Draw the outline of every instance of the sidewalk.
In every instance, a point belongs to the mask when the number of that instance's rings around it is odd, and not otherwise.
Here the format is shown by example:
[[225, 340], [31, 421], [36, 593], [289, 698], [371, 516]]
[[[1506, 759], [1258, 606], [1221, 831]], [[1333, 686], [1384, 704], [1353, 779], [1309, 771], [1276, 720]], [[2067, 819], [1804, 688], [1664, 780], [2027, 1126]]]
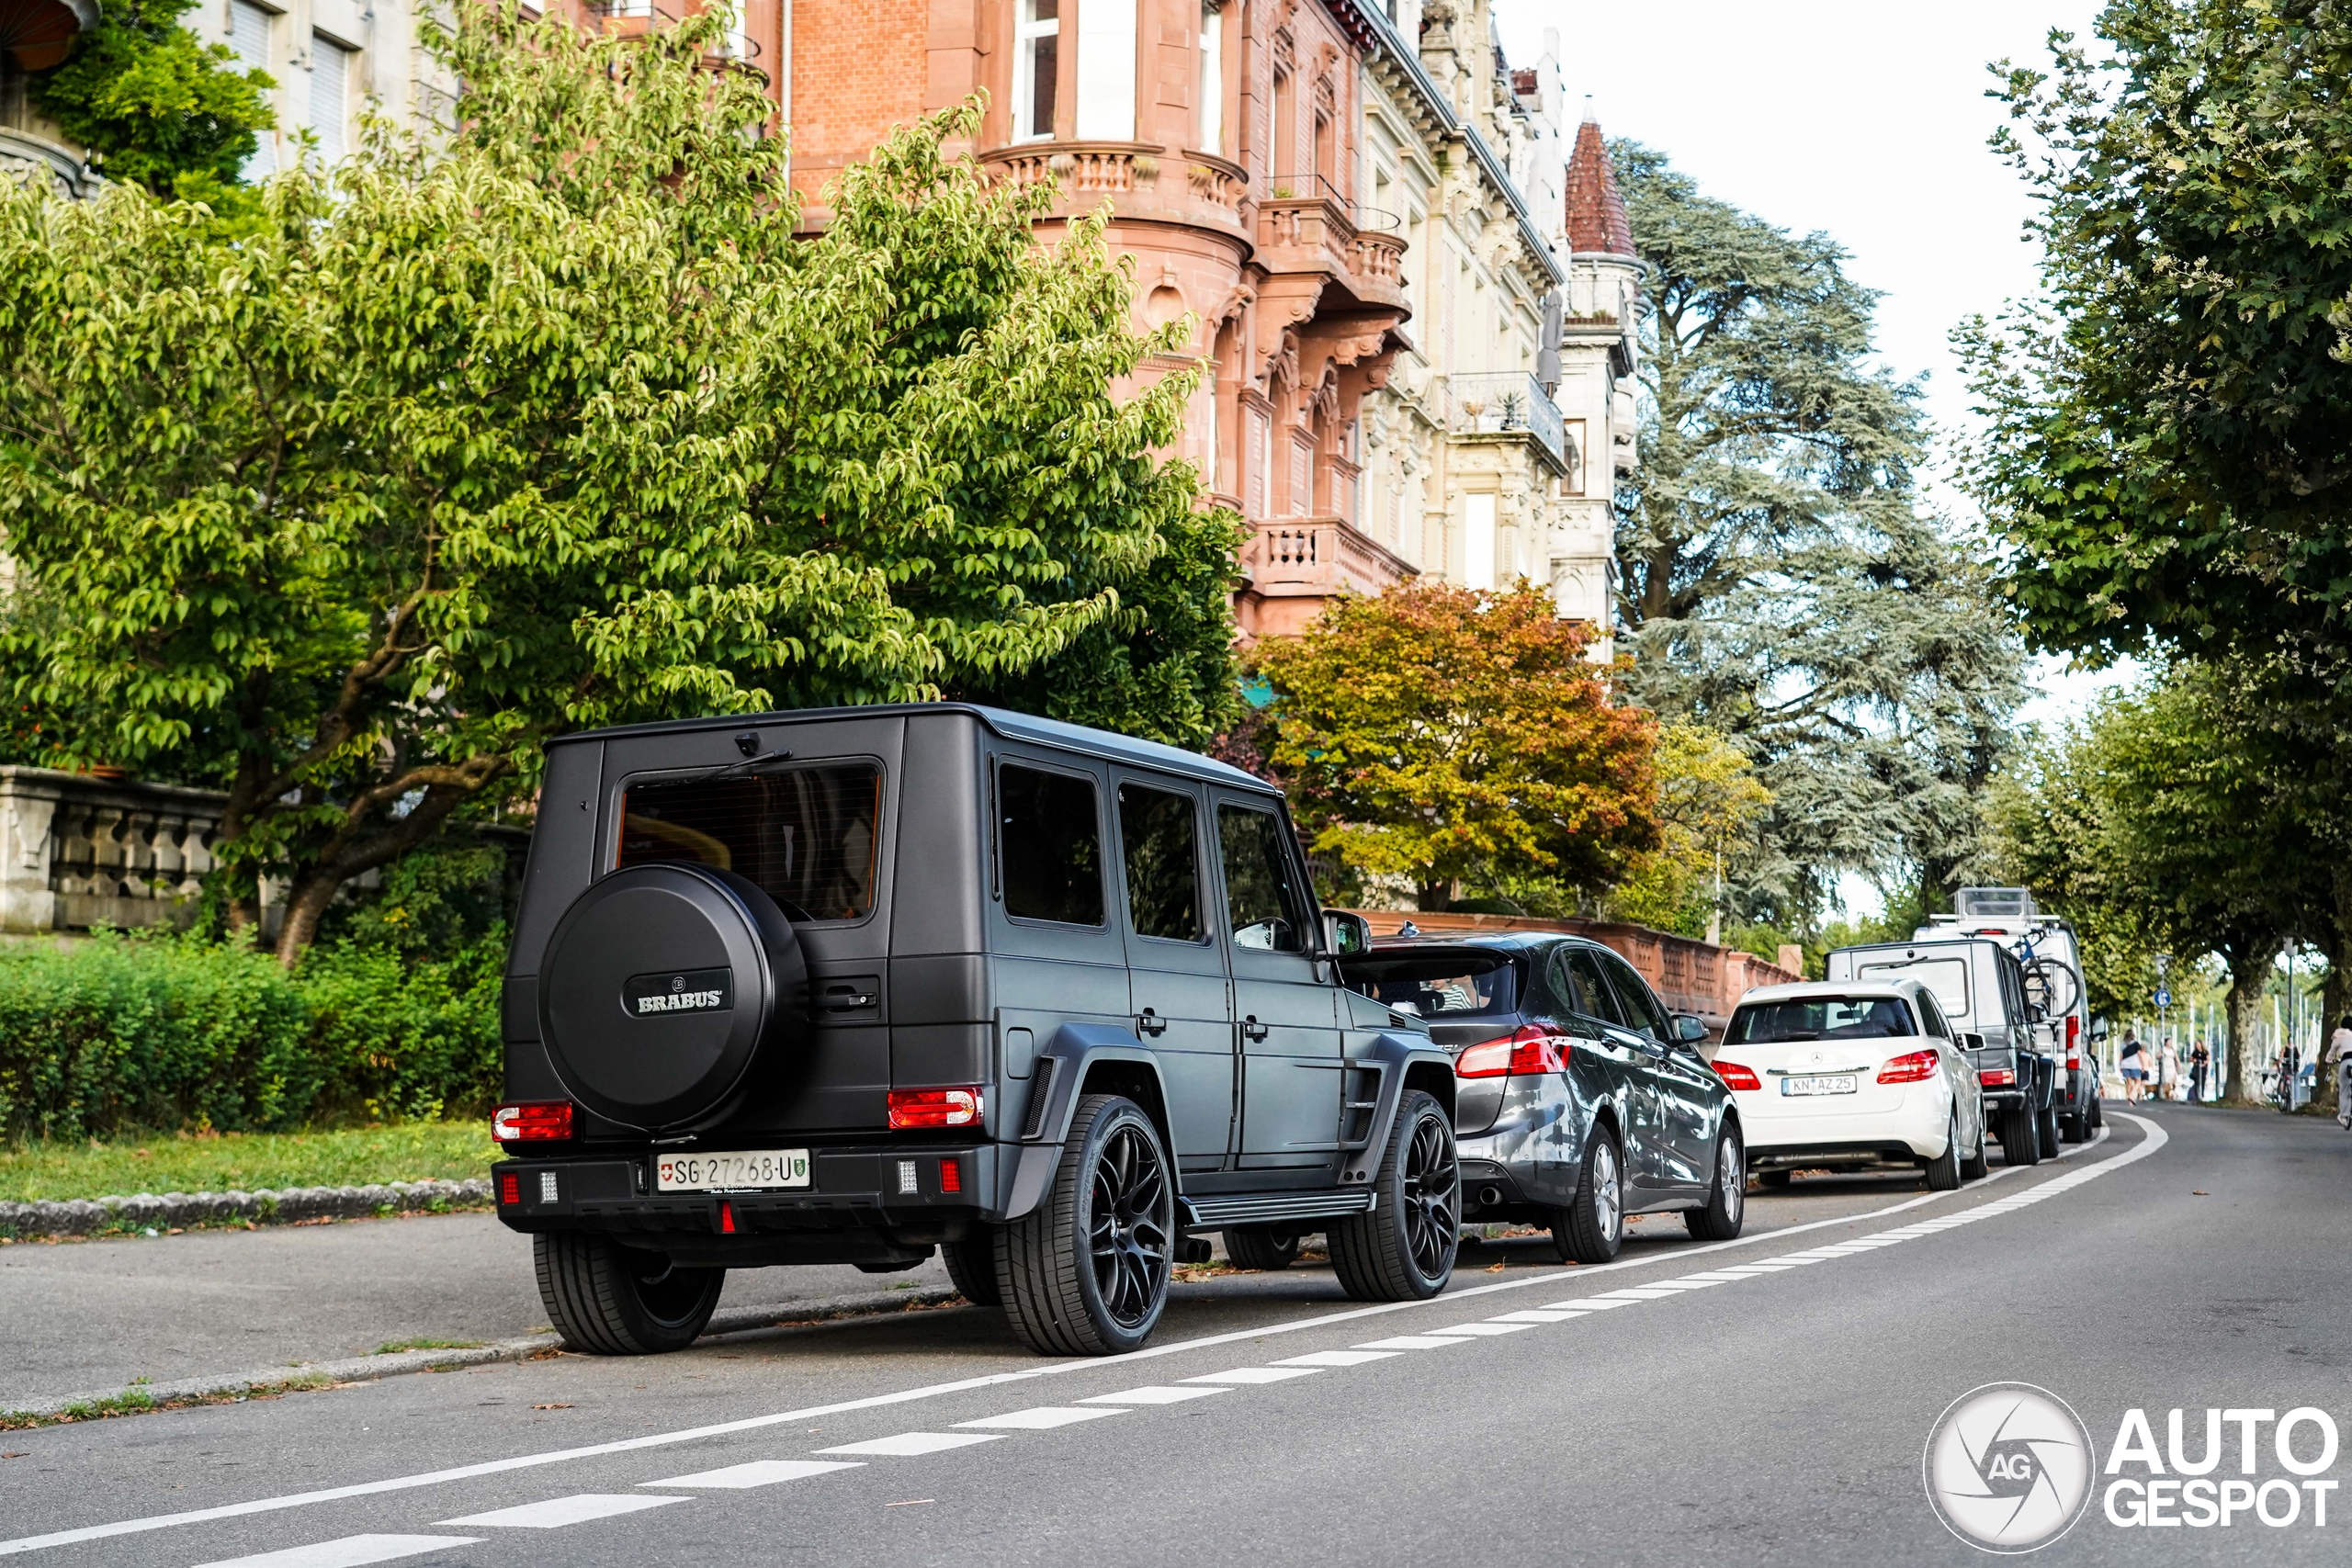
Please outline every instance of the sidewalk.
[[[534, 1281], [531, 1244], [485, 1213], [467, 1213], [258, 1230], [190, 1232], [178, 1236], [0, 1247], [0, 1409], [47, 1398], [118, 1389], [143, 1377], [156, 1382], [370, 1355], [386, 1344], [422, 1339], [487, 1343], [544, 1331], [548, 1322]], [[751, 1270], [730, 1275], [718, 1312], [774, 1311], [779, 1318], [822, 1313], [828, 1304], [905, 1286], [925, 1292], [951, 1288], [937, 1258], [907, 1272], [871, 1276], [846, 1266]]]

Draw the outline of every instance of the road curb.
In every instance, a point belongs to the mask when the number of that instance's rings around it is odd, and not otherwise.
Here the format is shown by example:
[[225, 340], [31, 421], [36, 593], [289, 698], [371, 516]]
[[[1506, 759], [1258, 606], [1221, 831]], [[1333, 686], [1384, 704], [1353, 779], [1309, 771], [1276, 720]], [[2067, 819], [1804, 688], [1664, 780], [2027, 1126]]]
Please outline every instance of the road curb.
[[[559, 1351], [560, 1337], [550, 1331], [474, 1346], [417, 1349], [175, 1380], [23, 1402], [0, 1410], [0, 1427], [138, 1414], [174, 1405], [274, 1395], [395, 1376], [529, 1359]], [[911, 1308], [941, 1306], [962, 1299], [953, 1288], [878, 1292], [797, 1304], [793, 1303], [715, 1314], [703, 1337], [821, 1324], [852, 1317], [885, 1315]]]
[[152, 1194], [28, 1202], [0, 1201], [0, 1235], [20, 1240], [54, 1236], [84, 1236], [238, 1224], [280, 1224], [485, 1206], [491, 1201], [491, 1187], [486, 1178], [271, 1190]]

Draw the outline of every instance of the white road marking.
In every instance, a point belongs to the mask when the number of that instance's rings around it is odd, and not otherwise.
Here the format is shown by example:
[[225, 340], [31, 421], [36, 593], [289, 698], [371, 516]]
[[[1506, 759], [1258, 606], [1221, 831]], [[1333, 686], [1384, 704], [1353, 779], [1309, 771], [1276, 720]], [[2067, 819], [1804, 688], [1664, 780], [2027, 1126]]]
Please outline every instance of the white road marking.
[[1528, 1309], [1498, 1315], [1493, 1321], [1502, 1323], [1550, 1324], [1589, 1314], [1579, 1309], [1551, 1311], [1536, 1309]]
[[1440, 1337], [1453, 1336], [1494, 1337], [1526, 1331], [1533, 1325], [1529, 1324], [1494, 1321], [1476, 1321], [1449, 1325], [1432, 1331], [1433, 1335]]
[[314, 1544], [202, 1564], [199, 1568], [358, 1568], [415, 1555], [477, 1543], [483, 1538], [423, 1535], [362, 1534]]
[[579, 1494], [435, 1522], [440, 1525], [550, 1529], [688, 1501], [688, 1498], [636, 1495]]
[[976, 1433], [948, 1433], [908, 1432], [886, 1438], [812, 1450], [822, 1454], [855, 1454], [888, 1457], [910, 1457], [1003, 1439], [1001, 1435]]
[[640, 1483], [646, 1486], [726, 1490], [744, 1490], [788, 1482], [827, 1472], [862, 1467], [857, 1461], [785, 1461], [765, 1460], [745, 1462], [723, 1468]]
[[1217, 1384], [1261, 1384], [1276, 1382], [1316, 1374], [1318, 1368], [1257, 1366], [1233, 1369], [1222, 1373], [1204, 1375], [1182, 1380], [1185, 1383]]
[[1394, 1351], [1350, 1349], [1319, 1351], [1279, 1360], [1272, 1364], [1278, 1367], [1350, 1367], [1391, 1358], [1400, 1352]]
[[[0, 1541], [0, 1557], [61, 1546], [437, 1485], [489, 1475], [684, 1443], [1034, 1379], [1091, 1371], [1108, 1365], [1159, 1358], [1281, 1334], [1312, 1331], [1351, 1321], [1532, 1287], [1554, 1286], [1602, 1272], [1657, 1266], [1662, 1258], [1645, 1255], [1452, 1291], [1426, 1301], [1379, 1303], [1155, 1346], [1120, 1357], [1074, 1359], [1013, 1371], [989, 1373], [880, 1394], [642, 1436], [174, 1513], [136, 1517]], [[1674, 1257], [1687, 1258], [1766, 1244], [1820, 1229], [1853, 1225], [1953, 1198], [1954, 1191], [1932, 1191], [1883, 1209], [1797, 1224], [1721, 1242], [1679, 1247]], [[2146, 1134], [2141, 1143], [2120, 1156], [2062, 1175], [2030, 1194], [2032, 1201], [2147, 1157], [2168, 1143], [2168, 1134], [2148, 1119], [2130, 1116]], [[2100, 1150], [2109, 1136], [2104, 1128], [2091, 1142], [2061, 1151], [2059, 1161]], [[2027, 1168], [2004, 1167], [1957, 1194], [1973, 1194]], [[2007, 1206], [1986, 1204], [1950, 1219], [1971, 1224]], [[1453, 1339], [1400, 1347], [1376, 1341], [1358, 1348], [1425, 1348]], [[1774, 1259], [1786, 1267], [1794, 1254]]]
[[1084, 1404], [1144, 1405], [1164, 1405], [1229, 1392], [1226, 1387], [1198, 1387], [1185, 1388], [1164, 1385], [1148, 1385], [1120, 1393], [1091, 1396], [1077, 1402]]
[[1624, 1289], [1610, 1292], [1604, 1297], [1595, 1299], [1606, 1299], [1627, 1304], [1638, 1302], [1660, 1299], [1670, 1295], [1681, 1293], [1685, 1287], [1662, 1284], [1645, 1287]]
[[1115, 1408], [1082, 1408], [1061, 1406], [1040, 1406], [1001, 1415], [955, 1423], [956, 1427], [1033, 1430], [1046, 1430], [1086, 1421], [1116, 1416], [1125, 1412]]
[[1472, 1342], [1465, 1337], [1442, 1337], [1432, 1335], [1406, 1335], [1361, 1343], [1354, 1348], [1364, 1349], [1419, 1350]]

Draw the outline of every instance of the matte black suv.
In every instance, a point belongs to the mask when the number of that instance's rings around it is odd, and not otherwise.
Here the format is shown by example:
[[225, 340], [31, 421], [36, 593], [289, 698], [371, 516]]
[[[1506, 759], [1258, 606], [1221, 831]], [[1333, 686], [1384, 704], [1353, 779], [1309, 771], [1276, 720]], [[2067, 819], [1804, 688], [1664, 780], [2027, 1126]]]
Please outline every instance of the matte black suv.
[[1113, 1354], [1142, 1345], [1162, 1313], [1172, 1262], [1207, 1251], [1193, 1232], [1324, 1229], [1340, 1283], [1359, 1299], [1423, 1299], [1450, 1279], [1461, 1217], [1452, 1064], [1419, 1021], [1340, 987], [1334, 948], [1364, 945], [1361, 920], [1319, 913], [1281, 795], [1264, 782], [1195, 754], [1045, 720], [945, 704], [812, 711], [639, 727], [570, 737], [551, 746], [504, 988], [506, 1089], [494, 1131], [511, 1156], [493, 1168], [501, 1219], [534, 1237], [542, 1298], [568, 1344], [601, 1353], [648, 1353], [688, 1345], [708, 1319], [727, 1269], [808, 1262], [903, 1270], [944, 1247], [950, 1273], [972, 1300], [1000, 1303], [1039, 1351]]
[[1669, 1014], [1630, 963], [1602, 945], [1568, 935], [1513, 934], [1384, 942], [1340, 963], [1349, 983], [1390, 1008], [1423, 1018], [1436, 1041], [1453, 1054], [1466, 1218], [1545, 1225], [1562, 1260], [1600, 1264], [1617, 1256], [1628, 1214], [1680, 1210], [1694, 1237], [1727, 1241], [1741, 1232], [1747, 1177], [1742, 1134], [1732, 1094], [1695, 1049], [1706, 1032], [1697, 1017]]

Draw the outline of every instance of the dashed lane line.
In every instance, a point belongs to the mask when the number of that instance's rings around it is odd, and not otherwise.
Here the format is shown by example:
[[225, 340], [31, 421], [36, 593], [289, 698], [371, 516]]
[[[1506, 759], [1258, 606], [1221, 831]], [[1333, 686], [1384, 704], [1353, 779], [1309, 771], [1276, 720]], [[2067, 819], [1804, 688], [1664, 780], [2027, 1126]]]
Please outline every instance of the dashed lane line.
[[[1158, 1346], [1117, 1357], [1080, 1359], [937, 1383], [894, 1393], [628, 1438], [164, 1515], [122, 1520], [0, 1541], [0, 1556], [418, 1488], [542, 1466], [689, 1442], [823, 1416], [934, 1398], [987, 1387], [1142, 1360], [1442, 1304], [1449, 1306], [1474, 1298], [1660, 1263], [1657, 1258], [1621, 1258], [1613, 1263], [1557, 1270], [1447, 1292], [1425, 1301], [1378, 1303]], [[2132, 1115], [2145, 1134], [2141, 1144], [2120, 1155], [2075, 1169], [2011, 1198], [1978, 1206], [1950, 1219], [1958, 1224], [2011, 1212], [2155, 1153], [2169, 1140], [2154, 1122]], [[1773, 1241], [1813, 1230], [1857, 1224], [1952, 1198], [1954, 1192], [1933, 1192], [1865, 1214], [1835, 1217], [1681, 1249], [1677, 1258], [1693, 1258]], [[1469, 1342], [1465, 1336], [1398, 1336], [1430, 1342], [1425, 1346], [1378, 1340], [1356, 1348], [1419, 1348]], [[1785, 1265], [1846, 1255], [1826, 1247], [1814, 1253], [1780, 1255], [1773, 1261]], [[2025, 1168], [2006, 1167], [1959, 1193], [1976, 1191]], [[2059, 1159], [2095, 1151], [2108, 1142], [2104, 1131], [2094, 1142], [2061, 1152]], [[1581, 1298], [1570, 1304], [1589, 1307], [1629, 1305], [1632, 1301]], [[963, 1433], [957, 1438], [986, 1441], [985, 1434]], [[1313, 1369], [1281, 1369], [1303, 1374]]]

